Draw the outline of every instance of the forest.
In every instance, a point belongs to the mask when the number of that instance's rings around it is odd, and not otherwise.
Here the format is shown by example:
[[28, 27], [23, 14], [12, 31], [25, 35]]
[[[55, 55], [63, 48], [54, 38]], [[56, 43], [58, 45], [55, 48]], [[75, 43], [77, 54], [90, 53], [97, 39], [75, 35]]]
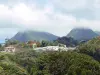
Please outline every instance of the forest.
[[13, 53], [4, 53], [0, 52], [0, 75], [100, 75], [100, 38], [95, 38], [85, 43], [82, 43], [79, 45], [77, 47], [74, 51], [60, 51], [62, 52], [58, 51], [52, 51], [36, 52], [36, 51], [29, 49], [31, 50], [21, 50], [17, 52]]

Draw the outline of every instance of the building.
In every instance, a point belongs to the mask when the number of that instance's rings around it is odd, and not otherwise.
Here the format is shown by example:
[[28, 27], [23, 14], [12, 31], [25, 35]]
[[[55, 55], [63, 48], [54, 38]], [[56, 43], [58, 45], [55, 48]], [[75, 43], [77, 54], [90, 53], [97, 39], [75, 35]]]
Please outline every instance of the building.
[[45, 51], [63, 51], [74, 50], [77, 48], [73, 47], [65, 47], [53, 46], [48, 46], [44, 47], [40, 47], [33, 49], [38, 52]]
[[9, 46], [4, 48], [4, 52], [15, 52], [16, 48], [13, 46]]
[[45, 48], [49, 51], [58, 51], [59, 50], [59, 46], [48, 46]]
[[34, 49], [34, 48], [38, 48], [36, 47], [40, 44], [38, 43], [40, 42], [30, 41], [26, 44], [28, 44], [28, 46]]
[[34, 49], [34, 50], [39, 51], [58, 51], [63, 50], [61, 51], [65, 50], [66, 52], [67, 48], [65, 47], [53, 46], [47, 46], [45, 47], [39, 47]]

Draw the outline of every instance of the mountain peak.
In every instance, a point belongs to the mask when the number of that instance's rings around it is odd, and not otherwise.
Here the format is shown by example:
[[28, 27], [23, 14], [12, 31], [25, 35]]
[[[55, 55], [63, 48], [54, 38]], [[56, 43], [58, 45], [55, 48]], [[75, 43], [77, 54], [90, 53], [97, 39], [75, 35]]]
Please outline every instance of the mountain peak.
[[67, 36], [67, 37], [71, 37], [75, 39], [76, 40], [89, 40], [99, 35], [97, 34], [92, 30], [88, 28], [75, 28], [73, 29], [72, 29], [68, 35]]
[[57, 36], [47, 32], [43, 32], [31, 30], [24, 30], [26, 31], [21, 31], [16, 34], [12, 39], [13, 40], [17, 40], [22, 42], [31, 41], [29, 40], [35, 41], [33, 40], [40, 41], [44, 40], [48, 41], [52, 41], [57, 39], [59, 37]]

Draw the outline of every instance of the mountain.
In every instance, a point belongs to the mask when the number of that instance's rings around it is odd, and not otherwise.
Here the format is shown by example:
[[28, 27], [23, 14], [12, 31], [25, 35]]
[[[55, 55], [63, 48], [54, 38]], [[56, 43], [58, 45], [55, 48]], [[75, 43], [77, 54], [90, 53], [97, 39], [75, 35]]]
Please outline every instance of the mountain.
[[33, 41], [32, 40], [40, 41], [44, 40], [48, 41], [52, 41], [58, 38], [59, 37], [52, 34], [46, 32], [42, 32], [29, 30], [27, 31], [19, 32], [11, 39], [13, 40], [17, 40], [22, 42], [31, 41], [29, 40]]
[[75, 28], [73, 29], [72, 29], [68, 35], [67, 36], [67, 37], [71, 37], [75, 39], [76, 40], [80, 41], [83, 40], [89, 40], [97, 36], [100, 36], [93, 31], [93, 30], [86, 28]]

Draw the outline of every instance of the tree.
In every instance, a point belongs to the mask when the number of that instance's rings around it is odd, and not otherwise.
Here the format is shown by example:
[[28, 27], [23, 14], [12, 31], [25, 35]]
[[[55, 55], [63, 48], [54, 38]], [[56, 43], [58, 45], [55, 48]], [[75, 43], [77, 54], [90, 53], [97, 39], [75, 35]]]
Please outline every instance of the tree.
[[91, 74], [92, 75], [99, 75], [100, 68], [100, 64], [92, 58], [90, 56], [74, 52], [52, 52], [45, 54], [43, 52], [43, 56], [40, 57], [38, 63], [39, 64], [41, 64], [38, 66], [42, 66], [42, 69], [38, 69], [40, 70], [49, 70], [48, 72], [52, 75], [66, 75], [64, 74], [69, 75], [81, 75], [85, 74], [87, 75]]
[[79, 51], [77, 52], [82, 53], [92, 56], [92, 57], [100, 62], [100, 38], [99, 37], [95, 37], [97, 38], [94, 38], [91, 40], [83, 44], [79, 45], [76, 51]]

